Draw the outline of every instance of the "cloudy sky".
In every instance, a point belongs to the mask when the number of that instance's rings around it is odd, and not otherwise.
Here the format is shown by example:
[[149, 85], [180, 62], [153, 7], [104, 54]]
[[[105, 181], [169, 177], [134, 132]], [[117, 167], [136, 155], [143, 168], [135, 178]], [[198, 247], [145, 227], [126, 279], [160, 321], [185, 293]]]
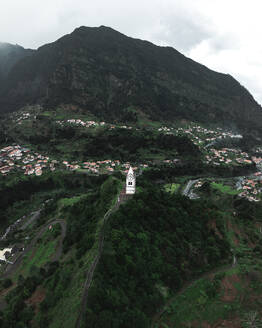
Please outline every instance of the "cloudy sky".
[[134, 0], [130, 1], [124, 0], [35, 0], [0, 0], [0, 41], [21, 45], [27, 48], [36, 48], [46, 43], [54, 41], [63, 35], [71, 32], [77, 27], [82, 25], [89, 26], [97, 26], [104, 25], [109, 26], [129, 36], [145, 39], [162, 46], [168, 45], [173, 47], [184, 54], [214, 70], [231, 74], [250, 91], [258, 102], [262, 105], [262, 46], [261, 41], [262, 21], [261, 17], [262, 9], [262, 0]]

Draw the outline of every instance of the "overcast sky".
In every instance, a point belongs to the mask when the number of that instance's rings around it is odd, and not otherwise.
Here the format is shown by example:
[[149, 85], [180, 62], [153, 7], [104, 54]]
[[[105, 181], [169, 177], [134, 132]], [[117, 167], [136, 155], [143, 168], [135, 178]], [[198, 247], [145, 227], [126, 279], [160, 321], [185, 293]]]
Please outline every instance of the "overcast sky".
[[104, 25], [109, 26], [129, 36], [148, 40], [159, 45], [170, 45], [187, 56], [217, 71], [231, 74], [250, 91], [258, 102], [262, 105], [262, 46], [261, 41], [262, 21], [261, 17], [262, 11], [262, 0], [134, 0], [130, 1], [124, 0], [24, 0], [0, 0], [0, 41], [21, 45], [27, 48], [36, 48], [46, 43], [54, 41], [65, 34], [70, 33], [77, 27], [82, 25], [89, 26], [97, 26]]

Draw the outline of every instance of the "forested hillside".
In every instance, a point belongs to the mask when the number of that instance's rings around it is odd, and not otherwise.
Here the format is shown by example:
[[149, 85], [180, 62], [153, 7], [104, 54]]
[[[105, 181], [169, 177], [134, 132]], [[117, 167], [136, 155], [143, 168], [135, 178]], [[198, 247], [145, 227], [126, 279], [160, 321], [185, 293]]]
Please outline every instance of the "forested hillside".
[[217, 73], [187, 58], [173, 48], [156, 46], [148, 42], [130, 38], [110, 28], [102, 26], [98, 28], [82, 27], [52, 43], [42, 46], [30, 56], [22, 59], [17, 64], [10, 72], [0, 88], [0, 105], [1, 111], [12, 111], [17, 110], [27, 104], [43, 104], [49, 108], [55, 108], [60, 105], [70, 109], [93, 113], [98, 116], [112, 120], [124, 117], [131, 108], [137, 112], [142, 112], [152, 119], [165, 120], [185, 119], [202, 122], [216, 121], [228, 126], [244, 129], [251, 128], [256, 131], [260, 131], [262, 118], [261, 109], [248, 91], [229, 75]]
[[[230, 256], [230, 246], [225, 237], [225, 233], [219, 208], [210, 202], [203, 201], [191, 202], [184, 198], [169, 194], [150, 184], [146, 184], [136, 196], [126, 204], [120, 207], [119, 211], [111, 217], [107, 232], [105, 250], [97, 270], [93, 285], [90, 292], [86, 317], [86, 326], [94, 327], [149, 327], [153, 316], [164, 302], [165, 294], [171, 295], [182, 287], [184, 282], [223, 263], [228, 263]], [[217, 235], [212, 229], [207, 229], [211, 220], [215, 220], [222, 236]]]

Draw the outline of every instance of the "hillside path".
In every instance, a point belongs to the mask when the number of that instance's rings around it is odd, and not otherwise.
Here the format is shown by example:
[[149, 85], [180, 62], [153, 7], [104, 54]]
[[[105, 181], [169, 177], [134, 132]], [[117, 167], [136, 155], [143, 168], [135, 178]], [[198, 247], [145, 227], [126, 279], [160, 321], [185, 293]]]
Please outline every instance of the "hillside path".
[[152, 320], [151, 328], [155, 328], [155, 326], [158, 322], [163, 314], [165, 313], [169, 306], [173, 301], [176, 297], [182, 294], [198, 280], [209, 276], [212, 274], [216, 274], [222, 272], [224, 272], [236, 266], [237, 262], [235, 255], [233, 255], [233, 261], [231, 265], [229, 265], [218, 267], [208, 272], [206, 272], [192, 280], [185, 283], [183, 287], [173, 295], [159, 311], [154, 316]]
[[27, 222], [26, 222], [22, 225], [21, 230], [25, 230], [29, 225], [39, 218], [41, 213], [41, 209], [39, 210], [38, 210], [35, 212], [31, 213], [32, 215]]
[[125, 193], [125, 187], [120, 193], [114, 206], [105, 213], [103, 220], [103, 226], [100, 232], [98, 244], [98, 252], [91, 266], [87, 272], [83, 290], [82, 300], [81, 302], [79, 314], [75, 325], [75, 328], [80, 328], [86, 308], [89, 289], [91, 285], [94, 273], [102, 253], [104, 244], [104, 232], [106, 223], [111, 214], [115, 212], [119, 207], [121, 203], [125, 201], [127, 197]]

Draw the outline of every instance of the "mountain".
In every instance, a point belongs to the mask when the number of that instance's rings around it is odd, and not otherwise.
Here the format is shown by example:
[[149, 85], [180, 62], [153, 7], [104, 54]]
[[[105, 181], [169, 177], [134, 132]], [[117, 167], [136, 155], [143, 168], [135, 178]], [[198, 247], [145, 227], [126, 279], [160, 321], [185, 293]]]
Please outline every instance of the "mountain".
[[[20, 53], [23, 58], [9, 56], [7, 50], [0, 49], [2, 73], [0, 108], [6, 111], [15, 110], [26, 104], [42, 104], [35, 106], [28, 106], [10, 115], [0, 115], [0, 247], [0, 328], [21, 327], [105, 328], [198, 327], [250, 327], [250, 321], [262, 328], [262, 247], [261, 240], [262, 218], [262, 145], [252, 131], [261, 129], [261, 110], [248, 91], [230, 76], [214, 72], [182, 55], [172, 48], [158, 47], [148, 42], [129, 38], [109, 28], [90, 28], [82, 27], [53, 43], [32, 51], [9, 45], [10, 53]], [[126, 175], [130, 166], [134, 168], [136, 192], [132, 195], [126, 193], [128, 182]], [[243, 135], [216, 125], [221, 123], [242, 128], [252, 132]], [[213, 123], [213, 125], [193, 123], [192, 120]], [[103, 116], [110, 122], [102, 122]]]
[[52, 43], [43, 46], [18, 61], [11, 69], [0, 89], [0, 107], [2, 111], [14, 111], [27, 104], [39, 103], [49, 108], [55, 108], [60, 105], [69, 105], [73, 108], [78, 108], [104, 118], [117, 119], [124, 117], [126, 113], [135, 109], [144, 112], [150, 119], [165, 120], [185, 119], [203, 122], [217, 122], [240, 128], [250, 128], [261, 131], [262, 114], [261, 106], [253, 99], [252, 95], [231, 76], [215, 72], [200, 64], [186, 57], [171, 47], [160, 47], [148, 42], [128, 37], [110, 28], [102, 26], [97, 28], [81, 27], [69, 34]]
[[1, 43], [0, 41], [0, 76], [1, 86], [8, 74], [15, 64], [23, 58], [33, 53], [34, 51], [30, 49], [25, 49], [22, 47], [18, 45], [14, 45], [7, 43]]

